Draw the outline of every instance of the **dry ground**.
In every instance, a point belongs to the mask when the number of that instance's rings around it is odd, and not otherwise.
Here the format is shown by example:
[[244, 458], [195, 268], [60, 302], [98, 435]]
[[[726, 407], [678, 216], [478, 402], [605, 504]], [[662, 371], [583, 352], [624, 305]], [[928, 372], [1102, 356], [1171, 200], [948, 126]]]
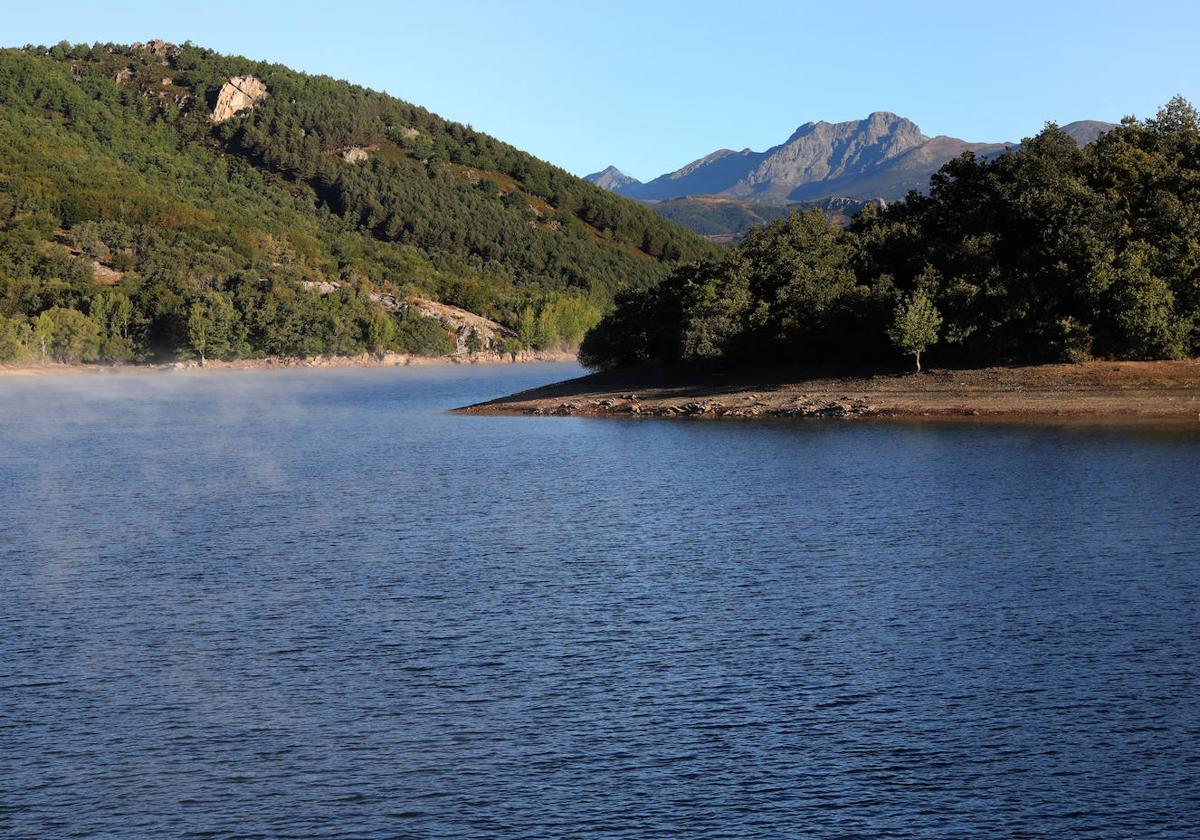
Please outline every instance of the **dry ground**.
[[921, 374], [822, 369], [769, 370], [745, 369], [717, 374], [650, 368], [594, 374], [461, 409], [463, 413], [580, 416], [618, 415], [731, 418], [828, 416], [853, 417], [914, 417], [923, 416], [1036, 420], [1062, 418], [1200, 421], [1200, 360], [1143, 362], [1113, 362], [931, 371]]

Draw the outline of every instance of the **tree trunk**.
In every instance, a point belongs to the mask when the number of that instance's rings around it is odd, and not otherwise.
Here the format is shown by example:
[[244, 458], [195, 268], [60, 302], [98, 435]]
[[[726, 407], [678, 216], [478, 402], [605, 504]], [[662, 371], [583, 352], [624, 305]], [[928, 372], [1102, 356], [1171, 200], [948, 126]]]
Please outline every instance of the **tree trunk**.
[[920, 351], [915, 351], [914, 355], [915, 355], [916, 370], [917, 374], [921, 372]]

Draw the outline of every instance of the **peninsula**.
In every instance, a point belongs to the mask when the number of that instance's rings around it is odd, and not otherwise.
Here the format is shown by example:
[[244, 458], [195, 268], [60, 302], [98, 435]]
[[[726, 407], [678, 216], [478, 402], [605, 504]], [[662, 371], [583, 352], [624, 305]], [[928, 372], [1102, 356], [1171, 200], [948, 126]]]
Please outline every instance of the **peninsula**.
[[662, 368], [644, 368], [602, 372], [459, 409], [464, 414], [518, 414], [548, 416], [606, 416], [717, 419], [779, 418], [910, 418], [925, 417], [1039, 421], [1088, 420], [1200, 423], [1200, 360], [1132, 361], [936, 370], [921, 374], [881, 373], [849, 369], [731, 370], [719, 373]]

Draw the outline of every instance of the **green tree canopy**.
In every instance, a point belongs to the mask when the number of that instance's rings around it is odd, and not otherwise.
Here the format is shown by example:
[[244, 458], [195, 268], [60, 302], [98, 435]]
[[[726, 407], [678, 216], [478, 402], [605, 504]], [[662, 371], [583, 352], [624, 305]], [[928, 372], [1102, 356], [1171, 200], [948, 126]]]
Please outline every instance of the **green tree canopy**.
[[903, 351], [914, 355], [916, 372], [921, 372], [921, 353], [937, 342], [942, 319], [932, 300], [919, 288], [902, 301], [896, 308], [894, 321], [888, 334], [895, 346]]
[[582, 344], [586, 363], [603, 367], [652, 361], [705, 361], [710, 363], [887, 362], [894, 341], [914, 355], [940, 337], [939, 358], [967, 364], [1118, 358], [1172, 358], [1200, 353], [1200, 121], [1193, 106], [1177, 97], [1147, 121], [1129, 119], [1083, 148], [1052, 123], [1016, 148], [989, 160], [968, 153], [947, 163], [932, 179], [928, 190], [881, 209], [869, 204], [845, 232], [830, 228], [818, 215], [799, 214], [756, 231], [724, 258], [678, 268], [656, 288], [626, 293]]
[[[0, 318], [33, 320], [55, 306], [90, 316], [102, 329], [98, 358], [114, 361], [166, 358], [203, 351], [206, 357], [356, 353], [383, 347], [410, 352], [444, 352], [453, 340], [438, 322], [383, 311], [380, 299], [418, 297], [450, 303], [515, 327], [527, 308], [543, 326], [537, 340], [547, 345], [574, 345], [621, 289], [652, 287], [680, 260], [716, 255], [720, 248], [661, 218], [640, 203], [611, 194], [504, 143], [400, 100], [350, 84], [186, 45], [163, 55], [122, 45], [0, 49]], [[268, 98], [216, 127], [209, 119], [211, 99], [230, 76], [254, 75], [267, 85]], [[352, 147], [362, 152], [352, 164], [341, 154]]]

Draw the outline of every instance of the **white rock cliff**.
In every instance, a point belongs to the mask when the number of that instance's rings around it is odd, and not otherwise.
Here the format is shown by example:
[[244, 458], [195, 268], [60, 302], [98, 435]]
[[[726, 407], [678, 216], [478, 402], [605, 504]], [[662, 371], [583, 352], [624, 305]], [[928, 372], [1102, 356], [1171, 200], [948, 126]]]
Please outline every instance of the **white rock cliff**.
[[268, 93], [266, 85], [253, 76], [232, 77], [220, 90], [211, 118], [213, 123], [221, 123], [242, 111], [251, 109], [267, 97]]

